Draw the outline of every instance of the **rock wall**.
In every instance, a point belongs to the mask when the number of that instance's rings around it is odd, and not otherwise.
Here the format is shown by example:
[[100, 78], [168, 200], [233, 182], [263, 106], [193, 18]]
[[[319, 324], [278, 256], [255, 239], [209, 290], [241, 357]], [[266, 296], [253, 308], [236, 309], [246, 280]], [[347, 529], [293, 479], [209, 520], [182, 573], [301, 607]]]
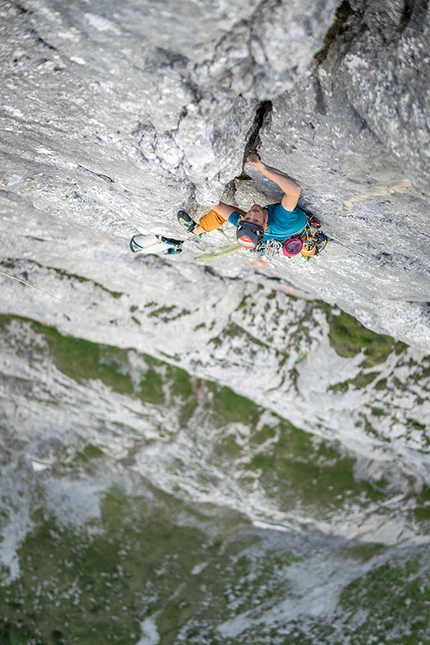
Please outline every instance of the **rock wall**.
[[[182, 2], [128, 1], [120, 5], [94, 0], [68, 3], [23, 0], [2, 3], [1, 195], [3, 268], [6, 273], [34, 279], [57, 297], [72, 293], [77, 279], [89, 287], [78, 312], [3, 276], [1, 311], [24, 315], [69, 328], [78, 336], [93, 337], [94, 317], [87, 297], [99, 288], [125, 294], [132, 307], [139, 307], [139, 290], [155, 288], [142, 283], [142, 266], [127, 250], [127, 238], [137, 230], [181, 236], [174, 213], [183, 204], [196, 216], [223, 195], [246, 209], [253, 195], [263, 202], [277, 200], [279, 192], [245, 166], [255, 183], [240, 178], [245, 149], [255, 142], [265, 161], [294, 176], [302, 186], [302, 205], [320, 217], [331, 242], [324, 254], [308, 264], [301, 258], [274, 261], [270, 267], [248, 266], [249, 255], [241, 254], [212, 263], [211, 274], [193, 263], [197, 242], [190, 241], [188, 250], [165, 267], [162, 299], [186, 299], [186, 293], [169, 293], [168, 271], [197, 276], [202, 293], [224, 288], [226, 278], [248, 277], [258, 271], [340, 306], [376, 331], [388, 333], [416, 347], [430, 351], [430, 288], [428, 203], [429, 187], [428, 140], [428, 84], [424, 73], [428, 65], [429, 21], [426, 2], [384, 2], [284, 1]], [[114, 328], [110, 342], [138, 344], [138, 329], [125, 327], [120, 338]], [[103, 298], [95, 305], [102, 320], [116, 320], [110, 305], [103, 311]], [[197, 341], [206, 344], [213, 333], [198, 334]], [[203, 245], [217, 244], [222, 238], [216, 234]]]
[[[0, 5], [0, 448], [0, 577], [5, 587], [2, 636], [16, 643], [43, 636], [59, 641], [93, 629], [91, 615], [124, 638], [156, 643], [160, 624], [178, 626], [178, 640], [201, 642], [229, 636], [238, 642], [275, 642], [303, 634], [309, 642], [393, 637], [387, 616], [396, 615], [396, 633], [425, 642], [426, 553], [404, 545], [429, 544], [430, 357], [429, 166], [428, 2], [417, 0], [177, 0], [1, 0]], [[245, 250], [213, 261], [200, 257], [235, 237], [233, 228], [185, 241], [183, 253], [175, 257], [133, 256], [127, 244], [137, 230], [186, 237], [176, 222], [176, 209], [185, 205], [196, 218], [222, 197], [248, 209], [252, 198], [264, 204], [279, 199], [279, 190], [243, 163], [245, 153], [256, 145], [266, 162], [293, 176], [302, 186], [301, 205], [320, 218], [331, 242], [318, 259], [274, 259], [265, 266]], [[375, 331], [388, 333], [411, 346], [376, 335], [339, 310], [336, 304]], [[377, 547], [354, 549], [339, 537], [379, 543]], [[124, 498], [101, 500], [118, 482], [128, 495]], [[253, 544], [249, 576], [238, 554]], [[162, 572], [168, 559], [173, 565], [170, 592]], [[126, 585], [132, 595], [125, 598], [122, 574], [128, 567], [133, 576]], [[89, 562], [94, 586], [78, 578]], [[232, 509], [255, 519], [251, 535], [247, 519], [234, 519]], [[264, 531], [270, 539], [256, 547], [255, 536]], [[205, 580], [200, 608], [190, 615]], [[145, 604], [136, 613], [136, 588]], [[165, 493], [193, 502], [190, 509]], [[142, 486], [142, 477], [155, 483], [157, 490]], [[381, 544], [402, 546], [401, 550], [381, 550]], [[85, 553], [95, 543], [96, 562]], [[236, 524], [246, 526], [242, 542]], [[219, 612], [219, 597], [228, 604]], [[161, 588], [158, 607], [152, 602]]]
[[[98, 509], [97, 498], [89, 503], [91, 489], [102, 491], [114, 477], [130, 478], [138, 475], [174, 497], [236, 510], [252, 518], [288, 527], [291, 531], [317, 531], [360, 541], [394, 544], [429, 543], [430, 521], [428, 502], [430, 491], [430, 358], [387, 337], [381, 337], [357, 326], [347, 314], [328, 315], [329, 307], [262, 289], [244, 295], [243, 303], [230, 314], [228, 324], [204, 351], [189, 352], [181, 358], [194, 376], [134, 349], [121, 349], [60, 335], [57, 331], [31, 321], [1, 316], [0, 372], [1, 518], [0, 561], [10, 567], [13, 577], [19, 574], [16, 548], [32, 525], [33, 507], [41, 508], [41, 489], [59, 490], [57, 508], [67, 522], [75, 522], [80, 507]], [[160, 330], [170, 324], [172, 342], [180, 327], [188, 331], [191, 316], [177, 308], [148, 306], [148, 326]], [[348, 321], [355, 336], [347, 338], [341, 329]], [[248, 338], [243, 325], [251, 321], [255, 337]], [[228, 379], [240, 396], [222, 385]], [[265, 329], [267, 316], [275, 323], [269, 332]], [[238, 297], [238, 280], [230, 299]]]
[[375, 330], [389, 333], [419, 347], [422, 342], [428, 347], [429, 321], [429, 200], [428, 125], [429, 103], [422, 83], [429, 33], [428, 19], [423, 3], [416, 3], [406, 11], [401, 2], [362, 3], [365, 9], [353, 11], [345, 2], [338, 14], [337, 37], [314, 59], [311, 75], [292, 90], [278, 97], [261, 135], [263, 156], [274, 166], [285, 166], [303, 186], [303, 204], [321, 218], [333, 242], [329, 253], [311, 268], [297, 262], [288, 264], [288, 277], [304, 289], [309, 279], [319, 296], [358, 316], [363, 323]]

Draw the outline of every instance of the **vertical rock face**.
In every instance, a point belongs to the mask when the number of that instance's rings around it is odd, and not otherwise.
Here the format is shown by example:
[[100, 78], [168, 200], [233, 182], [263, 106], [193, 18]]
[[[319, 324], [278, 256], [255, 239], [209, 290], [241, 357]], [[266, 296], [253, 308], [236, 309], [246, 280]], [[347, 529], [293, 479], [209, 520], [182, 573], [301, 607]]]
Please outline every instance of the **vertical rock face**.
[[376, 3], [364, 16], [366, 28], [351, 45], [341, 64], [341, 72], [348, 96], [353, 106], [381, 141], [399, 162], [401, 168], [420, 192], [430, 196], [429, 140], [429, 95], [427, 83], [423, 82], [430, 60], [428, 45], [430, 37], [430, 25], [427, 14], [428, 3], [419, 0], [415, 2], [394, 2]]
[[[302, 206], [319, 216], [332, 241], [322, 256], [308, 263], [300, 259], [274, 261], [270, 270], [277, 276], [356, 315], [367, 326], [430, 350], [429, 315], [430, 288], [429, 241], [428, 83], [424, 75], [428, 65], [429, 21], [426, 3], [388, 0], [371, 2], [300, 1], [242, 0], [208, 2], [129, 0], [121, 4], [97, 1], [64, 3], [51, 0], [4, 2], [1, 9], [2, 98], [0, 115], [2, 164], [1, 195], [3, 221], [2, 248], [10, 268], [28, 272], [37, 262], [39, 279], [61, 295], [67, 275], [74, 274], [114, 292], [132, 293], [131, 283], [142, 282], [142, 267], [128, 256], [124, 240], [137, 229], [180, 236], [174, 214], [184, 204], [196, 215], [225, 194], [247, 209], [251, 195], [263, 203], [279, 199], [279, 192], [246, 167], [256, 182], [232, 180], [241, 174], [244, 150], [255, 141], [265, 161], [294, 176], [302, 186]], [[27, 288], [25, 299], [14, 297], [15, 289], [3, 289], [2, 310], [58, 323], [63, 317], [39, 306], [38, 296]], [[242, 276], [246, 260], [243, 255], [216, 264], [217, 275]], [[85, 336], [92, 322], [79, 314], [74, 323], [75, 334]], [[267, 111], [263, 124], [254, 118], [263, 100]], [[191, 252], [174, 260], [183, 266], [194, 259]], [[199, 280], [204, 293], [207, 275], [202, 271]], [[61, 270], [62, 278], [51, 284], [55, 271]]]
[[[228, 505], [271, 521], [302, 523], [312, 517], [319, 528], [348, 537], [398, 543], [428, 536], [429, 432], [430, 343], [429, 176], [429, 83], [427, 79], [430, 22], [426, 2], [415, 0], [205, 0], [4, 0], [0, 7], [0, 217], [0, 313], [38, 321], [43, 329], [26, 320], [4, 317], [0, 353], [2, 445], [15, 457], [1, 470], [17, 531], [1, 544], [12, 574], [18, 575], [14, 551], [31, 524], [33, 486], [21, 487], [22, 478], [52, 469], [50, 485], [59, 498], [63, 493], [54, 470], [61, 459], [98, 459], [105, 451], [114, 461], [176, 494], [181, 485], [185, 497]], [[301, 206], [319, 217], [330, 241], [324, 253], [308, 262], [301, 258], [273, 258], [265, 268], [244, 250], [206, 266], [194, 258], [227, 241], [220, 232], [186, 241], [182, 255], [171, 257], [132, 256], [127, 239], [138, 230], [185, 238], [175, 219], [176, 209], [185, 205], [196, 218], [221, 197], [247, 209], [254, 198], [263, 205], [280, 199], [279, 189], [242, 162], [250, 147], [257, 146], [265, 162], [293, 176], [302, 186]], [[374, 330], [395, 336], [413, 347], [373, 335], [337, 309], [311, 301], [317, 297], [338, 305]], [[88, 487], [78, 483], [69, 494], [87, 499]], [[233, 621], [226, 619], [222, 634], [239, 634]], [[324, 447], [336, 439], [342, 444], [338, 457]], [[376, 483], [371, 498], [361, 496], [369, 481]], [[298, 465], [290, 479], [285, 479], [285, 464]], [[226, 417], [221, 428], [207, 410]], [[332, 631], [332, 613], [319, 641]], [[339, 457], [344, 450], [356, 458], [354, 463]], [[198, 378], [189, 380], [172, 363]], [[410, 614], [406, 614], [405, 635], [410, 634]], [[363, 617], [361, 591], [356, 604]], [[217, 383], [207, 389], [198, 379]], [[256, 416], [250, 433], [250, 411]]]
[[[337, 303], [373, 329], [390, 333], [418, 346], [423, 342], [428, 347], [430, 320], [428, 304], [430, 292], [428, 251], [429, 245], [429, 160], [428, 149], [429, 127], [429, 99], [423, 70], [427, 64], [429, 37], [429, 20], [424, 3], [413, 3], [403, 8], [403, 3], [380, 2], [363, 5], [343, 3], [323, 50], [317, 55], [308, 78], [274, 100], [272, 112], [266, 120], [261, 135], [263, 156], [274, 166], [282, 167], [302, 184], [302, 204], [320, 217], [334, 244], [313, 269], [298, 263], [289, 263], [283, 274], [303, 288], [310, 284], [324, 299]], [[270, 191], [270, 186], [249, 171], [262, 190]]]
[[[84, 174], [103, 178], [107, 184], [104, 191], [114, 197], [112, 206], [121, 211], [127, 200], [139, 199], [147, 210], [166, 215], [195, 193], [199, 203], [217, 202], [227, 182], [240, 173], [245, 141], [254, 118], [255, 99], [271, 97], [292, 86], [294, 80], [304, 73], [315, 51], [319, 49], [333, 15], [335, 2], [279, 3], [236, 0], [228, 3], [160, 2], [125, 2], [120, 9], [115, 2], [74, 2], [66, 8], [61, 2], [39, 2], [10, 5], [2, 11], [5, 32], [2, 51], [6, 78], [3, 110], [10, 132], [5, 142], [7, 151], [20, 157], [8, 160], [28, 170], [50, 176], [49, 167], [62, 174], [49, 190], [61, 193], [43, 204], [56, 208], [64, 196], [60, 187], [70, 181], [84, 184], [86, 194], [79, 194], [90, 210], [106, 210], [106, 197], [92, 195]], [[19, 133], [18, 151], [14, 144]], [[27, 126], [18, 133], [19, 124]], [[65, 204], [60, 211], [70, 211]]]

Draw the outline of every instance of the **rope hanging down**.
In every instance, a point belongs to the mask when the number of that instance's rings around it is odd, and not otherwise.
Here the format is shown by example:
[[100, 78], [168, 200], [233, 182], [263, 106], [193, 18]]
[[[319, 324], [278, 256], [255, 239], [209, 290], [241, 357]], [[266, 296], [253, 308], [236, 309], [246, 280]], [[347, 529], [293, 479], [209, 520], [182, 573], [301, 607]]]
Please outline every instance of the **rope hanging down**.
[[5, 272], [0, 270], [0, 274], [23, 284], [55, 299], [65, 304], [70, 307], [74, 308], [82, 313], [86, 313], [82, 309], [72, 304], [67, 302], [60, 298], [40, 288], [33, 285], [22, 279], [16, 277]]

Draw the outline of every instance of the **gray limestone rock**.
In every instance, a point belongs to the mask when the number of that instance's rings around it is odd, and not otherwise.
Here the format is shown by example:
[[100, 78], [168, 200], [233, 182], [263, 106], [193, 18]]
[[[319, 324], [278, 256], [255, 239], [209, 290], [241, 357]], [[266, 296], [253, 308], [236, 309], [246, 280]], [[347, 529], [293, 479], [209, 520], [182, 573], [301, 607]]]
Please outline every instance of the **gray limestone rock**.
[[[275, 100], [260, 133], [262, 157], [270, 164], [293, 176], [302, 186], [301, 206], [320, 218], [332, 244], [312, 267], [294, 260], [279, 266], [279, 273], [303, 289], [311, 283], [314, 292], [358, 317], [364, 324], [380, 332], [389, 333], [416, 346], [429, 346], [430, 320], [428, 303], [430, 299], [429, 224], [428, 104], [426, 82], [417, 89], [411, 79], [417, 77], [427, 57], [419, 55], [425, 40], [428, 44], [427, 15], [421, 11], [421, 26], [415, 30], [419, 2], [411, 16], [404, 16], [396, 3], [387, 2], [366, 6], [365, 14], [350, 12], [343, 18], [342, 33], [315, 62], [309, 77]], [[279, 198], [277, 189], [250, 167], [248, 171], [262, 190], [274, 200]], [[404, 57], [406, 44], [415, 51], [415, 56]], [[406, 105], [413, 105], [414, 116], [408, 117]], [[390, 82], [390, 70], [398, 70]]]
[[377, 10], [369, 13], [366, 22], [367, 28], [354, 41], [343, 59], [339, 70], [351, 103], [384, 145], [398, 160], [400, 166], [416, 188], [425, 195], [430, 196], [430, 132], [429, 121], [430, 97], [426, 77], [430, 61], [429, 47], [430, 35], [430, 22], [427, 11], [428, 2], [406, 3], [402, 13], [398, 4], [393, 2], [377, 3]]
[[[345, 94], [338, 88], [323, 93], [323, 84], [312, 79], [304, 86], [276, 100], [269, 118], [261, 133], [263, 158], [270, 164], [293, 176], [302, 186], [301, 204], [303, 208], [319, 217], [331, 241], [327, 250], [312, 262], [304, 263], [301, 258], [278, 262], [277, 267], [281, 274], [301, 288], [309, 288], [325, 300], [334, 303], [356, 316], [366, 325], [380, 332], [388, 333], [418, 346], [429, 340], [429, 319], [427, 307], [412, 302], [425, 303], [430, 300], [428, 201], [415, 190], [390, 153], [348, 103]], [[251, 167], [247, 171], [273, 201], [279, 198], [278, 192]], [[420, 322], [418, 326], [405, 323], [413, 310]], [[325, 104], [322, 112], [318, 105], [322, 100]]]
[[[129, 281], [140, 282], [142, 266], [127, 255], [127, 240], [136, 230], [180, 236], [174, 213], [185, 205], [195, 217], [223, 196], [248, 209], [251, 196], [263, 202], [279, 200], [279, 191], [246, 166], [255, 183], [240, 180], [245, 150], [257, 144], [265, 161], [294, 177], [302, 186], [301, 206], [319, 216], [331, 241], [324, 254], [312, 261], [276, 259], [269, 267], [246, 263], [250, 256], [238, 254], [217, 262], [211, 270], [220, 280], [262, 271], [343, 308], [374, 330], [391, 334], [415, 346], [430, 348], [429, 314], [430, 288], [428, 201], [428, 83], [424, 73], [428, 64], [429, 20], [425, 2], [403, 3], [397, 0], [339, 3], [332, 0], [289, 0], [179, 1], [128, 0], [124, 3], [74, 0], [66, 5], [55, 0], [4, 1], [0, 9], [2, 78], [0, 103], [2, 234], [3, 257], [16, 266], [35, 262], [55, 293], [62, 294], [64, 274], [56, 289], [51, 280], [56, 270], [95, 281], [110, 291], [129, 292]], [[175, 259], [182, 271], [193, 270], [195, 241], [189, 241], [190, 251]], [[22, 310], [8, 287], [2, 293], [2, 310], [18, 313]], [[84, 337], [90, 321], [83, 317], [74, 332]], [[255, 116], [263, 100], [266, 112], [263, 125]], [[207, 245], [219, 244], [223, 236], [214, 233]], [[127, 262], [124, 274], [112, 267]], [[41, 315], [27, 306], [25, 315]], [[208, 273], [200, 275], [203, 292]], [[59, 316], [46, 313], [55, 325]]]
[[[325, 41], [337, 4], [331, 1], [136, 2], [128, 0], [119, 7], [95, 0], [65, 4], [51, 0], [4, 4], [0, 7], [2, 76], [0, 110], [1, 144], [0, 210], [1, 216], [0, 313], [33, 319], [80, 338], [142, 352], [183, 367], [196, 376], [228, 386], [319, 437], [339, 440], [347, 452], [359, 458], [357, 475], [398, 478], [406, 500], [428, 479], [428, 353], [430, 349], [430, 287], [426, 107], [427, 80], [423, 78], [415, 100], [409, 80], [423, 65], [419, 48], [428, 36], [426, 14], [417, 28], [398, 2], [352, 2], [342, 6]], [[301, 206], [319, 217], [331, 242], [318, 258], [275, 258], [262, 265], [258, 257], [243, 250], [214, 261], [202, 261], [200, 256], [235, 240], [233, 226], [199, 239], [189, 236], [179, 257], [133, 256], [128, 247], [129, 237], [138, 231], [187, 238], [174, 217], [179, 206], [186, 206], [196, 218], [221, 197], [247, 210], [253, 198], [264, 204], [281, 199], [280, 191], [247, 164], [242, 175], [244, 152], [257, 145], [265, 162], [294, 177], [302, 185]], [[358, 317], [364, 325], [413, 345], [397, 354], [396, 346], [378, 366], [365, 366], [363, 348], [350, 359], [338, 355], [330, 342], [327, 308], [315, 299], [321, 298]], [[126, 412], [106, 393], [98, 400], [95, 386], [79, 385], [79, 395], [70, 405], [72, 422], [84, 413], [94, 420], [93, 406], [99, 405], [102, 419], [116, 420], [129, 413], [132, 427], [138, 414]], [[19, 405], [6, 392], [3, 404], [21, 432], [39, 429], [38, 418], [54, 427], [51, 398], [45, 408], [26, 401], [25, 391]], [[29, 367], [48, 383], [53, 376], [36, 354]], [[141, 473], [159, 480], [158, 462], [149, 459]], [[404, 60], [406, 43], [416, 53], [412, 71]], [[182, 440], [168, 448], [173, 460], [185, 444]], [[3, 372], [14, 374], [7, 352], [2, 359]], [[121, 451], [127, 441], [121, 432], [112, 445]], [[164, 452], [173, 491], [176, 477]], [[230, 492], [220, 502], [239, 504]], [[374, 540], [374, 526], [359, 527]], [[403, 119], [403, 99], [412, 117]], [[190, 480], [200, 471], [189, 467]]]
[[[244, 145], [254, 117], [256, 97], [276, 95], [303, 74], [315, 51], [319, 48], [333, 15], [335, 2], [305, 3], [301, 6], [241, 0], [232, 3], [158, 2], [127, 2], [119, 10], [115, 3], [76, 1], [66, 7], [61, 3], [47, 0], [16, 5], [7, 2], [2, 11], [3, 24], [2, 57], [5, 76], [3, 103], [5, 129], [11, 133], [4, 145], [9, 152], [20, 122], [28, 125], [20, 132], [19, 155], [26, 163], [27, 171], [40, 161], [65, 168], [71, 176], [81, 166], [96, 174], [108, 177], [133, 199], [140, 199], [150, 211], [164, 210], [160, 202], [167, 203], [171, 213], [184, 199], [183, 189], [206, 205], [218, 200], [226, 183], [241, 170]], [[64, 198], [64, 178], [60, 178], [58, 200]], [[162, 195], [152, 190], [148, 183], [162, 185]], [[287, 31], [279, 28], [279, 21], [285, 23]], [[295, 44], [286, 48], [285, 41]], [[138, 225], [140, 217], [131, 221]]]

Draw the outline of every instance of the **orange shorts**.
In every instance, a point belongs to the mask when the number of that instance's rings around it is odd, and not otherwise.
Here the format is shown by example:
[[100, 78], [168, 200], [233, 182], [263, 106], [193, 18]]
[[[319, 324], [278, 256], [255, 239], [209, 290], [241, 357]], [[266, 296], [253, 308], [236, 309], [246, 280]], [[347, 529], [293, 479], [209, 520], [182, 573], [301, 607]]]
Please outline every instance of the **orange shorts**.
[[[229, 221], [219, 214], [216, 211], [211, 209], [208, 213], [201, 218], [199, 224], [204, 230], [204, 231], [209, 232], [215, 230], [220, 227], [227, 221]], [[247, 212], [232, 206], [233, 209], [241, 214], [245, 214]]]

